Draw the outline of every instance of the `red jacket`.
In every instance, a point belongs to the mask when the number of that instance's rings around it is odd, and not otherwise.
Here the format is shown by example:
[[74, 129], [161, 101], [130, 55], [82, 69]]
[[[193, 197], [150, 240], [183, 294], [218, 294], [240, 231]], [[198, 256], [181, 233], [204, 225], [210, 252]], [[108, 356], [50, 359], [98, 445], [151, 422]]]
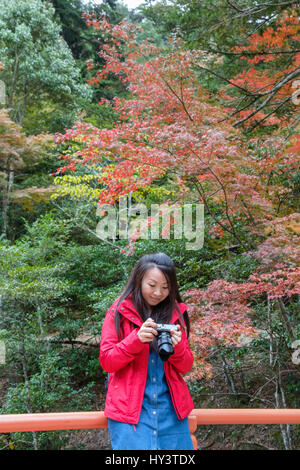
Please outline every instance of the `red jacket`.
[[[143, 322], [133, 305], [130, 295], [122, 301], [118, 308], [120, 314], [120, 322], [123, 327], [124, 339], [119, 342], [117, 336], [114, 320], [114, 313], [120, 297], [116, 299], [106, 314], [103, 325], [101, 335], [99, 361], [103, 369], [110, 373], [104, 412], [105, 416], [115, 420], [132, 424], [137, 424], [139, 420], [147, 377], [149, 350], [149, 344], [141, 342], [137, 334], [138, 330], [135, 326], [141, 327]], [[165, 375], [169, 388], [173, 404], [179, 419], [187, 417], [194, 407], [187, 385], [181, 375], [190, 371], [193, 363], [193, 356], [188, 344], [186, 333], [182, 327], [182, 339], [174, 348], [174, 352], [164, 364]], [[174, 308], [172, 315], [171, 323], [175, 323], [179, 316], [178, 311]], [[183, 303], [177, 303], [182, 314], [188, 307]]]

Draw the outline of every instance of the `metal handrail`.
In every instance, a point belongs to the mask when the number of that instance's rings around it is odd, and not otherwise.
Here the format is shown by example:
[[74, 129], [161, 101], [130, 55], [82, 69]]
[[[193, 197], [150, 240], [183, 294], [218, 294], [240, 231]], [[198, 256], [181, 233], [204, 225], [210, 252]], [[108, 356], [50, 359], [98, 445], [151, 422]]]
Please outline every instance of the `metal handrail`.
[[[81, 412], [38, 413], [28, 414], [16, 414], [0, 415], [0, 433], [26, 432], [33, 431], [43, 431], [85, 429], [96, 429], [108, 427], [107, 420], [103, 411], [85, 411]], [[220, 409], [194, 409], [188, 417], [190, 430], [194, 448], [197, 449], [197, 442], [194, 433], [199, 425], [218, 425], [257, 424], [300, 424], [300, 409]]]

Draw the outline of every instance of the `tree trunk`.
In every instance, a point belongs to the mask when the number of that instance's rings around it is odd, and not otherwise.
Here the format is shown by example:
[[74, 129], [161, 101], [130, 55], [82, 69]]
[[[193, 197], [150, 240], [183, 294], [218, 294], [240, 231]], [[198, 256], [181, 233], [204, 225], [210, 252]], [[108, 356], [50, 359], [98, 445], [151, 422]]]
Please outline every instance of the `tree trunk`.
[[234, 395], [236, 395], [237, 394], [235, 386], [234, 380], [230, 371], [227, 363], [223, 355], [221, 357], [223, 366], [223, 370], [225, 378], [227, 383], [230, 387]]
[[[280, 371], [279, 369], [276, 379], [276, 387], [275, 396], [276, 404], [276, 408], [286, 408], [286, 404], [285, 395], [281, 380]], [[284, 445], [286, 451], [287, 450], [291, 450], [293, 449], [290, 431], [290, 426], [289, 424], [285, 425], [280, 423], [280, 427]], [[281, 401], [280, 398], [280, 394], [281, 396]]]
[[17, 78], [19, 63], [19, 57], [17, 51], [15, 54], [15, 59], [13, 73], [11, 84], [11, 85], [8, 97], [8, 107], [10, 112], [13, 111], [13, 106], [15, 90], [16, 90]]
[[282, 299], [278, 297], [277, 301], [281, 315], [283, 320], [290, 339], [291, 341], [292, 342], [297, 339], [295, 335], [291, 324], [284, 304]]
[[6, 185], [4, 186], [2, 200], [2, 216], [3, 222], [2, 233], [4, 234], [5, 238], [7, 238], [8, 232], [8, 216], [10, 200], [10, 196], [11, 190], [14, 180], [14, 171], [10, 166], [9, 172], [8, 181]]

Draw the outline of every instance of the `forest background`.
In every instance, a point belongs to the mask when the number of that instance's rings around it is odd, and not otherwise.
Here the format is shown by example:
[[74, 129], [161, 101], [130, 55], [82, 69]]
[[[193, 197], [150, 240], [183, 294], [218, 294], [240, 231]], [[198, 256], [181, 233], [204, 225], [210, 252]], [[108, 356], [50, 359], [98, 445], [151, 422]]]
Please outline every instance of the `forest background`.
[[[299, 207], [300, 91], [299, 2], [279, 1], [171, 0], [147, 1], [134, 11], [114, 0], [96, 4], [72, 0], [0, 0], [0, 194], [1, 198], [0, 279], [0, 401], [1, 414], [65, 411], [104, 410], [104, 372], [98, 363], [100, 331], [105, 313], [120, 293], [136, 261], [145, 253], [164, 251], [175, 261], [182, 300], [188, 304], [192, 330], [190, 342], [195, 358], [193, 369], [185, 378], [197, 408], [299, 408], [299, 368], [300, 220]], [[299, 447], [300, 429], [299, 425], [200, 426], [196, 433], [199, 449], [295, 449]], [[137, 220], [136, 204], [163, 204], [171, 222], [169, 227], [160, 222], [161, 239], [142, 238], [145, 227], [129, 238], [100, 239], [97, 225], [105, 215], [105, 203], [119, 210], [120, 196], [126, 197], [131, 222]], [[0, 434], [0, 449], [110, 449], [107, 429]], [[197, 205], [204, 205], [204, 243], [200, 250], [186, 250], [186, 237], [176, 238], [173, 208], [191, 204], [195, 218]]]

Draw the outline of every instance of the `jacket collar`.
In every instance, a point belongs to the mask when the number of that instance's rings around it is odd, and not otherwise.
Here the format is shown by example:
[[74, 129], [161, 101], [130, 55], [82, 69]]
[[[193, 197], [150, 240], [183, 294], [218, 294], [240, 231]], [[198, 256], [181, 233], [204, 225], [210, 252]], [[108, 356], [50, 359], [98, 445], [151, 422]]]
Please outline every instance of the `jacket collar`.
[[[138, 326], [142, 326], [143, 322], [140, 316], [136, 310], [132, 301], [132, 293], [130, 293], [127, 298], [124, 299], [119, 305], [117, 309], [123, 316]], [[179, 314], [175, 306], [172, 313], [171, 323], [175, 323], [175, 321], [179, 319]], [[187, 310], [187, 305], [182, 302], [177, 302], [177, 304], [181, 313], [184, 313], [185, 310]], [[120, 298], [120, 297], [116, 300], [115, 307], [116, 307]]]

